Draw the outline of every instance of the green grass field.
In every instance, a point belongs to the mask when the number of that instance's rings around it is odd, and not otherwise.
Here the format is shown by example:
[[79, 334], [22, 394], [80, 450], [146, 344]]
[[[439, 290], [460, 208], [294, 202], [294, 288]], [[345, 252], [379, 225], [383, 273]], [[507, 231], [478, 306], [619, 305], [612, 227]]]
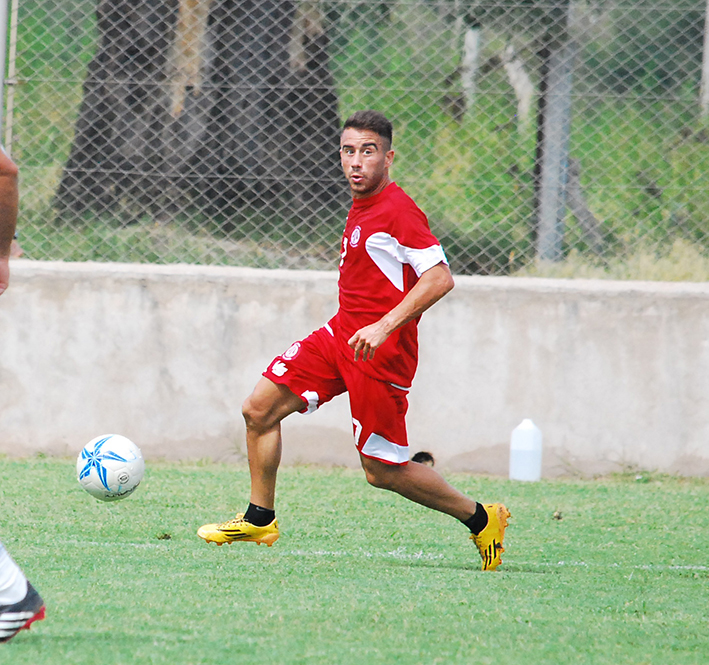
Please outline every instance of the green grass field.
[[0, 461], [0, 538], [47, 600], [48, 618], [0, 648], [0, 662], [15, 665], [258, 663], [428, 664], [433, 663], [594, 663], [703, 663], [709, 650], [706, 622], [706, 589], [709, 578], [708, 481], [630, 474], [593, 481], [568, 480], [528, 484], [481, 476], [453, 475], [451, 481], [475, 498], [505, 501], [513, 513], [503, 565], [496, 573], [479, 572], [479, 557], [462, 524], [367, 485], [361, 473], [351, 470], [302, 467], [281, 470], [278, 513], [283, 536], [271, 549], [249, 543], [218, 548], [201, 542], [194, 533], [203, 522], [227, 517], [248, 498], [248, 472], [243, 466], [149, 463], [145, 480], [134, 495], [116, 504], [101, 504], [84, 493], [74, 479], [74, 460], [50, 459], [11, 460], [3, 457]]

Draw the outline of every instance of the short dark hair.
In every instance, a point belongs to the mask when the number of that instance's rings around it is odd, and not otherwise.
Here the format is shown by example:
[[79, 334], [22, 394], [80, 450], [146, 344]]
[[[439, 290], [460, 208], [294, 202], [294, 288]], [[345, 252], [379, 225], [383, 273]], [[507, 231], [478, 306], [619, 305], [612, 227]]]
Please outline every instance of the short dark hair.
[[436, 464], [433, 456], [431, 453], [424, 451], [420, 451], [413, 455], [411, 461], [423, 464], [426, 464], [432, 467]]
[[343, 127], [343, 131], [348, 128], [373, 131], [384, 139], [387, 143], [386, 150], [391, 148], [393, 137], [393, 130], [392, 123], [380, 112], [373, 110], [362, 110], [356, 112], [349, 116], [345, 122]]

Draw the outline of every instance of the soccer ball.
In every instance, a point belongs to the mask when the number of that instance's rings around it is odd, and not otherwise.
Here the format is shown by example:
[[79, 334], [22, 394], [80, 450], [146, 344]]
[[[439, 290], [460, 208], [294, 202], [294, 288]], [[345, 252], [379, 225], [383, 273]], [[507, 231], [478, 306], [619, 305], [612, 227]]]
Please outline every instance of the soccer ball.
[[145, 464], [140, 450], [129, 438], [112, 434], [97, 437], [87, 443], [78, 456], [76, 468], [78, 481], [82, 488], [94, 497], [103, 501], [115, 501], [130, 495], [138, 486], [144, 476]]

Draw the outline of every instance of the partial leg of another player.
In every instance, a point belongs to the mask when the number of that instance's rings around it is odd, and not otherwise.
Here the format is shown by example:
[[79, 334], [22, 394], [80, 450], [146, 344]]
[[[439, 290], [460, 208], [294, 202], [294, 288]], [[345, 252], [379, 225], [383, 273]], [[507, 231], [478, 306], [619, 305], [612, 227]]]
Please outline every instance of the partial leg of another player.
[[387, 464], [378, 460], [361, 456], [361, 460], [368, 482], [376, 487], [393, 491], [410, 500], [432, 509], [451, 515], [465, 524], [471, 531], [471, 538], [477, 547], [482, 559], [482, 570], [495, 570], [500, 564], [505, 530], [510, 513], [503, 504], [481, 504], [474, 501], [453, 487], [433, 468], [414, 462], [403, 465]]
[[222, 523], [203, 525], [197, 534], [207, 542], [215, 542], [219, 545], [240, 541], [264, 543], [270, 546], [279, 538], [279, 532], [274, 510], [276, 482], [282, 447], [280, 423], [285, 417], [303, 408], [305, 402], [286, 387], [275, 383], [263, 377], [244, 403], [242, 410], [246, 425], [246, 434], [251, 483], [251, 498], [246, 513], [238, 513], [235, 518]]
[[9, 640], [21, 630], [30, 628], [33, 622], [44, 619], [45, 615], [45, 606], [43, 600], [26, 578], [19, 567], [9, 555], [1, 542], [0, 545], [0, 642], [5, 642]]

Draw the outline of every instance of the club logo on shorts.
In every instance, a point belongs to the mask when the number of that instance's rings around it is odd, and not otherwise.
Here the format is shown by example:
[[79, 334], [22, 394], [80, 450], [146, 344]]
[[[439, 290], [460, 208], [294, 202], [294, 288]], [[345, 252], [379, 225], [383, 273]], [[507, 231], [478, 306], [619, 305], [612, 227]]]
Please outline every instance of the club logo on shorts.
[[275, 376], [282, 377], [288, 370], [287, 366], [281, 361], [275, 361], [271, 367], [271, 371]]
[[282, 355], [282, 357], [287, 360], [292, 360], [297, 356], [299, 352], [301, 347], [300, 342], [294, 342]]
[[351, 234], [350, 239], [350, 247], [356, 247], [361, 239], [361, 228], [358, 224], [354, 229]]

